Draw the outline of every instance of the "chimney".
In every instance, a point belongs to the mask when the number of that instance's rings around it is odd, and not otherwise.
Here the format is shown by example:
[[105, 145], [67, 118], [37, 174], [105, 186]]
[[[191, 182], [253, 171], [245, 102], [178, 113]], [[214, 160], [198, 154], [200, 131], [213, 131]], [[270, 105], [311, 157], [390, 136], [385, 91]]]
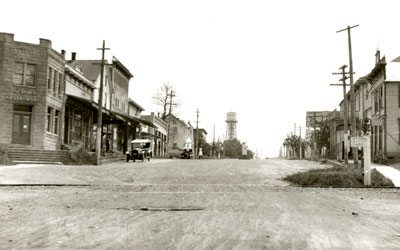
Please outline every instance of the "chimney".
[[380, 52], [378, 49], [375, 55], [376, 59], [375, 65], [377, 65], [379, 63], [380, 59]]
[[65, 50], [61, 50], [61, 54], [65, 57], [66, 51]]
[[72, 61], [76, 60], [76, 52], [72, 52], [71, 55], [71, 59]]
[[40, 46], [45, 47], [50, 49], [52, 47], [52, 43], [51, 41], [47, 39], [39, 38], [40, 42]]
[[8, 33], [0, 33], [0, 41], [9, 42], [15, 41], [14, 40], [14, 34]]

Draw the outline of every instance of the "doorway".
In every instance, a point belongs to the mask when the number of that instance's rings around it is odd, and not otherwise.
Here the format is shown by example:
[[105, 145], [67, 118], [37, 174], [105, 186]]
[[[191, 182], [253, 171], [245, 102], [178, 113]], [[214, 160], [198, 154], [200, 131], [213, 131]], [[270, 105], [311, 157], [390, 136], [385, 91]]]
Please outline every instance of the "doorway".
[[12, 140], [12, 144], [16, 144], [29, 145], [31, 144], [31, 124], [32, 110], [32, 106], [18, 105], [14, 105], [13, 116], [13, 125]]

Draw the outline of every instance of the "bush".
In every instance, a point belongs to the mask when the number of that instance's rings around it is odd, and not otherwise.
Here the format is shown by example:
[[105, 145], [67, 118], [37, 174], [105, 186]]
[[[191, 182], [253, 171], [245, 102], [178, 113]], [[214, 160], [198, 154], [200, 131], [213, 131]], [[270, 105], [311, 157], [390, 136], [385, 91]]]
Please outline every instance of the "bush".
[[4, 148], [0, 147], [0, 165], [5, 165], [9, 164], [9, 161], [6, 150]]
[[75, 151], [69, 151], [69, 156], [67, 160], [63, 163], [70, 165], [96, 165], [97, 163], [96, 153], [89, 152], [82, 148], [81, 148]]
[[[351, 166], [347, 167], [334, 166], [334, 167], [326, 169], [315, 169], [286, 176], [283, 180], [288, 181], [294, 184], [301, 186], [331, 187], [348, 188], [364, 187], [363, 181], [363, 169]], [[370, 186], [377, 187], [392, 187], [394, 186], [392, 182], [383, 176], [377, 171], [374, 169], [371, 174], [372, 185]]]

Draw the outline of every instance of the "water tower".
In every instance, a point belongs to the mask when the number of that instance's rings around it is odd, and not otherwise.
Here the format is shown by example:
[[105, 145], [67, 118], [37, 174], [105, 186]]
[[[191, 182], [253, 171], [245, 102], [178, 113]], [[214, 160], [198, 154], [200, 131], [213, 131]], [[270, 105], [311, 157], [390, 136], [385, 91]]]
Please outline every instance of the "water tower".
[[236, 113], [234, 112], [229, 112], [227, 113], [226, 122], [227, 126], [226, 127], [226, 140], [232, 140], [237, 138], [237, 134], [236, 129], [237, 124]]

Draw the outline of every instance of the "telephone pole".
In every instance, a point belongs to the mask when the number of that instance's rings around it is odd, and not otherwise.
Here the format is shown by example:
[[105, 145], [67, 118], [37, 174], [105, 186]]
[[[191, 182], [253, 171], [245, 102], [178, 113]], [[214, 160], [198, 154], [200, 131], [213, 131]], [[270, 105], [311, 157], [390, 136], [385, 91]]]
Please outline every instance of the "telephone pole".
[[215, 124], [214, 122], [213, 131], [213, 140], [212, 149], [212, 153], [211, 157], [213, 158], [214, 157], [215, 143]]
[[168, 93], [168, 95], [170, 98], [169, 107], [169, 111], [168, 115], [169, 115], [168, 121], [167, 132], [167, 157], [169, 157], [168, 152], [169, 154], [169, 146], [170, 130], [171, 113], [172, 107], [172, 100], [173, 96], [176, 96], [173, 94], [173, 90], [171, 90], [169, 95]]
[[346, 86], [349, 86], [346, 82], [347, 77], [346, 74], [350, 74], [345, 72], [345, 67], [346, 69], [347, 65], [343, 65], [343, 66], [339, 68], [343, 72], [335, 73], [331, 73], [334, 75], [342, 74], [342, 79], [339, 80], [342, 81], [342, 84], [329, 84], [332, 86], [343, 86], [343, 91], [344, 111], [344, 139], [345, 141], [344, 146], [344, 150], [345, 164], [348, 164], [348, 155], [347, 144], [348, 138], [345, 137], [347, 137], [348, 125], [348, 111], [347, 107], [348, 107], [346, 92]]
[[[350, 90], [351, 96], [350, 94], [351, 108], [351, 116], [352, 120], [351, 125], [351, 133], [352, 137], [357, 135], [356, 131], [356, 127], [355, 106], [354, 97], [353, 76], [353, 70], [352, 53], [351, 38], [351, 34], [350, 29], [360, 26], [357, 23], [357, 25], [351, 26], [347, 26], [347, 28], [340, 30], [335, 33], [338, 33], [347, 30], [348, 36], [349, 57], [349, 63], [350, 69], [349, 67], [350, 75]], [[356, 165], [358, 165], [358, 147], [352, 147], [352, 153], [355, 166]]]
[[109, 48], [105, 48], [105, 42], [103, 39], [103, 44], [102, 48], [97, 48], [97, 50], [102, 50], [102, 54], [101, 67], [100, 86], [99, 90], [98, 107], [97, 125], [96, 144], [97, 156], [96, 160], [98, 165], [102, 164], [100, 159], [101, 157], [102, 145], [102, 116], [103, 96], [103, 85], [104, 67], [105, 63], [104, 62], [104, 58], [105, 50], [109, 50]]
[[199, 135], [198, 122], [199, 114], [199, 110], [197, 107], [196, 116], [197, 114], [196, 123], [196, 135], [195, 150], [195, 157], [198, 157], [199, 147]]
[[299, 140], [300, 146], [299, 144], [300, 150], [300, 161], [302, 158], [302, 148], [301, 133], [301, 125], [300, 127], [299, 136]]

